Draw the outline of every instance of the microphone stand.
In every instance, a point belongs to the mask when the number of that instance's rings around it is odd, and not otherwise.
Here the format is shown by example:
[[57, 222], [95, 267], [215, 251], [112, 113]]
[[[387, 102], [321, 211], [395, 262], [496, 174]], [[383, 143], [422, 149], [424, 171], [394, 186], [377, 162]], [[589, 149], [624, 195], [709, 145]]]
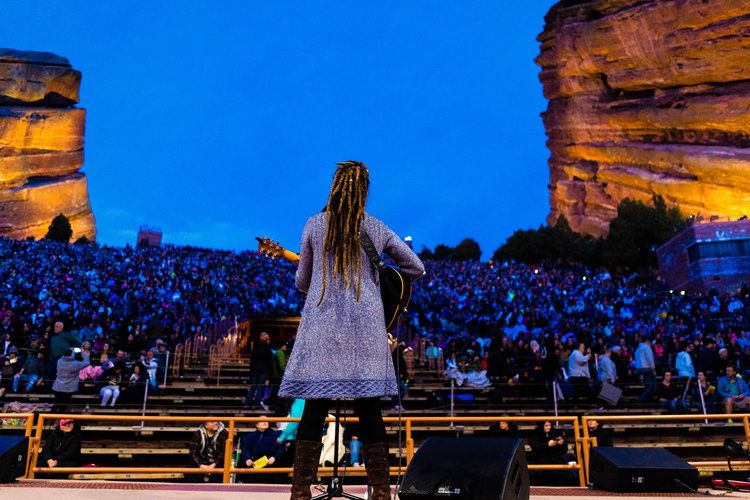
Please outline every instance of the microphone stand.
[[336, 399], [335, 408], [334, 450], [333, 473], [329, 484], [325, 493], [312, 497], [312, 500], [328, 500], [339, 497], [346, 498], [352, 500], [365, 500], [360, 497], [346, 493], [343, 489], [343, 482], [341, 477], [339, 477], [338, 470], [339, 433], [340, 413], [340, 399]]

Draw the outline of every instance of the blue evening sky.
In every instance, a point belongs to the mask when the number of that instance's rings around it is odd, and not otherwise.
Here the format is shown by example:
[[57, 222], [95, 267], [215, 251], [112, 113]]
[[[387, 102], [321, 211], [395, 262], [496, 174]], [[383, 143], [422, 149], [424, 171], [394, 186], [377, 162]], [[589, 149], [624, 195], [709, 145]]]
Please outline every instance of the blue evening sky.
[[515, 229], [537, 227], [548, 213], [548, 156], [540, 113], [546, 106], [533, 60], [539, 50], [535, 39], [553, 0], [531, 0], [518, 4], [502, 0], [454, 1], [301, 2], [283, 1], [137, 1], [129, 2], [4, 0], [0, 47], [53, 52], [66, 57], [83, 75], [80, 106], [87, 109], [85, 166], [100, 243], [134, 245], [137, 228], [144, 223], [163, 228], [165, 242], [241, 250], [254, 247], [253, 235], [268, 235], [296, 251], [304, 220], [324, 206], [336, 161], [356, 158], [369, 165], [372, 183], [368, 209], [402, 236], [413, 235], [416, 249], [441, 243], [455, 245], [466, 236], [478, 239], [486, 259]]

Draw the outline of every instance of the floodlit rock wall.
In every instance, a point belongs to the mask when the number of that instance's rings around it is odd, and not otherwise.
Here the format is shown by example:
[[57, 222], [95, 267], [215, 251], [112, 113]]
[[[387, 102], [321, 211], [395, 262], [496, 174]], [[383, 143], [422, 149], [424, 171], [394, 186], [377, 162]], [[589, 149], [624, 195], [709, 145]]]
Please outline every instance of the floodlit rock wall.
[[85, 110], [74, 106], [78, 103], [81, 73], [73, 69], [66, 58], [47, 53], [0, 49], [0, 235], [12, 238], [43, 237], [52, 219], [61, 212], [70, 219], [73, 230], [73, 240], [83, 236], [93, 241], [96, 235], [95, 222], [90, 205], [85, 174], [80, 171], [84, 158]]
[[654, 194], [662, 195], [669, 204], [677, 204], [684, 213], [735, 218], [750, 213], [750, 0], [563, 0], [552, 7], [545, 19], [545, 28], [538, 38], [542, 48], [537, 60], [548, 108], [543, 114], [550, 152], [550, 223], [563, 213], [575, 230], [599, 236], [606, 234], [619, 202], [626, 197], [650, 202]]

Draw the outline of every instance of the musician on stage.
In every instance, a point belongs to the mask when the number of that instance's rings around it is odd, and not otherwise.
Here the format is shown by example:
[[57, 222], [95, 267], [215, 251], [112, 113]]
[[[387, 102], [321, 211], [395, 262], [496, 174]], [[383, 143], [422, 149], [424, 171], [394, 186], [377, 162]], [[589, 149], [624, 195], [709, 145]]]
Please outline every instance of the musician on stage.
[[380, 397], [397, 395], [398, 389], [388, 343], [377, 271], [360, 244], [360, 228], [364, 228], [377, 250], [390, 256], [406, 274], [415, 278], [424, 274], [424, 265], [410, 248], [381, 221], [364, 212], [369, 186], [369, 172], [362, 162], [347, 161], [338, 164], [325, 210], [309, 218], [303, 230], [296, 284], [307, 295], [295, 344], [282, 381], [279, 396], [306, 399], [304, 411], [298, 428], [291, 499], [311, 499], [311, 483], [316, 477], [321, 445], [321, 431], [333, 397], [353, 400], [354, 411], [360, 419], [360, 431], [368, 479], [375, 499], [390, 499], [388, 468], [388, 443], [380, 409]]

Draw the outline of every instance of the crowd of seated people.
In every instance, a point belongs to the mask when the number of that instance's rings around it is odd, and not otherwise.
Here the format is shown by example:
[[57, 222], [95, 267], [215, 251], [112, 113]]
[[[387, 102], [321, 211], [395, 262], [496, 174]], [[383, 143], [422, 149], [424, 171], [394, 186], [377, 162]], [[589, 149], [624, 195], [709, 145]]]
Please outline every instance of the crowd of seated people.
[[[604, 382], [620, 385], [635, 384], [645, 387], [637, 402], [677, 412], [686, 411], [688, 403], [701, 404], [695, 390], [698, 377], [704, 377], [712, 392], [704, 397], [710, 410], [742, 408], [745, 404], [742, 382], [729, 386], [731, 394], [718, 389], [728, 366], [734, 367], [732, 377], [750, 376], [750, 317], [746, 312], [750, 299], [749, 287], [729, 295], [710, 294], [696, 295], [666, 288], [654, 273], [616, 274], [575, 265], [534, 266], [510, 262], [499, 263], [431, 261], [425, 266], [429, 274], [416, 283], [407, 326], [414, 340], [410, 347], [419, 350], [419, 342], [426, 339], [425, 364], [433, 368], [439, 356], [450, 367], [449, 360], [455, 360], [464, 371], [485, 371], [488, 378], [506, 388], [523, 387], [523, 395], [550, 394], [555, 380], [564, 390], [564, 400], [592, 401]], [[667, 372], [677, 375], [670, 382], [658, 384]], [[666, 397], [678, 390], [680, 398]]]
[[240, 253], [172, 246], [138, 249], [130, 247], [116, 248], [89, 244], [67, 245], [46, 241], [14, 241], [0, 238], [0, 395], [36, 391], [55, 392], [62, 404], [79, 388], [70, 377], [54, 391], [59, 361], [68, 358], [66, 351], [80, 349], [88, 364], [80, 366], [82, 380], [95, 380], [102, 405], [115, 405], [119, 397], [118, 391], [139, 393], [145, 381], [152, 391], [157, 389], [167, 351], [186, 339], [209, 329], [217, 320], [263, 316], [286, 316], [298, 314], [303, 296], [293, 288], [293, 268], [285, 262], [273, 262], [253, 252]]
[[[412, 301], [401, 331], [413, 342], [398, 349], [414, 354], [421, 339], [426, 339], [425, 364], [436, 367], [440, 360], [462, 371], [479, 373], [508, 390], [550, 395], [553, 381], [558, 381], [567, 400], [586, 401], [594, 398], [599, 383], [640, 384], [645, 388], [638, 401], [682, 412], [685, 399], [696, 400], [693, 388], [681, 393], [680, 403], [659, 396], [665, 371], [676, 375], [673, 389], [684, 389], [686, 381], [704, 376], [713, 393], [703, 395], [709, 406], [735, 410], [745, 406], [742, 383], [721, 385], [729, 365], [734, 369], [731, 380], [750, 374], [750, 316], [746, 312], [750, 299], [750, 288], [730, 295], [695, 295], [665, 288], [654, 273], [612, 273], [568, 263], [536, 266], [512, 262], [426, 261], [427, 275], [415, 282]], [[294, 268], [287, 263], [268, 260], [254, 252], [241, 253], [170, 246], [140, 249], [0, 239], [0, 393], [52, 390], [59, 362], [68, 350], [79, 348], [90, 363], [82, 369], [82, 378], [96, 380], [100, 404], [112, 405], [121, 400], [108, 382], [119, 377], [118, 390], [147, 383], [155, 390], [164, 356], [171, 347], [222, 318], [244, 318], [298, 315], [305, 296], [294, 287]], [[245, 406], [267, 406], [266, 382], [273, 388], [284, 372], [285, 348], [274, 347], [264, 354]]]

